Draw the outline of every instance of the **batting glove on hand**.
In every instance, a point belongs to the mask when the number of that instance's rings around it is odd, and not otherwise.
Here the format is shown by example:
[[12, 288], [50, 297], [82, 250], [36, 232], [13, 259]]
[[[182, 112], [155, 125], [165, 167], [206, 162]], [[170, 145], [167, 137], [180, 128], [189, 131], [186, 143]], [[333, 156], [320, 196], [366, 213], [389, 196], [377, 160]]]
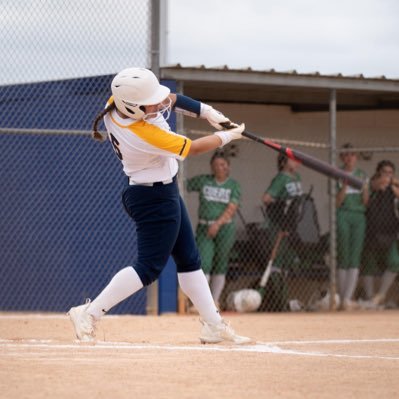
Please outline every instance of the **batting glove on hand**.
[[[224, 128], [223, 124], [229, 123], [231, 124], [233, 123], [231, 121], [220, 112], [216, 110], [212, 107], [206, 104], [201, 103], [201, 110], [200, 117], [207, 120], [210, 124], [218, 130], [223, 130]], [[234, 124], [235, 128], [238, 125]]]
[[245, 125], [243, 122], [242, 124], [238, 126], [228, 130], [224, 130], [219, 132], [213, 133], [216, 135], [221, 139], [222, 143], [221, 147], [222, 147], [230, 142], [230, 141], [242, 138], [242, 133], [243, 133], [245, 129]]

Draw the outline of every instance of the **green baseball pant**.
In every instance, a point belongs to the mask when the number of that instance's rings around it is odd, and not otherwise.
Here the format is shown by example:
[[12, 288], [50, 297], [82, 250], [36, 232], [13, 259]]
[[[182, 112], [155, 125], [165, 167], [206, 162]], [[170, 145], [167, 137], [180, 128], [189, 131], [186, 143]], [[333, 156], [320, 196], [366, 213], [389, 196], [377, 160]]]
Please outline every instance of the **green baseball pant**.
[[344, 269], [355, 268], [359, 268], [361, 261], [361, 257], [363, 248], [366, 226], [366, 219], [364, 213], [360, 212], [344, 210], [339, 209], [337, 213], [337, 228], [338, 250], [338, 267]]
[[229, 223], [224, 225], [220, 228], [216, 237], [212, 238], [207, 235], [209, 226], [204, 224], [198, 224], [196, 232], [196, 239], [201, 258], [202, 268], [205, 274], [226, 274], [228, 269], [228, 264], [229, 256], [235, 240], [235, 223]]

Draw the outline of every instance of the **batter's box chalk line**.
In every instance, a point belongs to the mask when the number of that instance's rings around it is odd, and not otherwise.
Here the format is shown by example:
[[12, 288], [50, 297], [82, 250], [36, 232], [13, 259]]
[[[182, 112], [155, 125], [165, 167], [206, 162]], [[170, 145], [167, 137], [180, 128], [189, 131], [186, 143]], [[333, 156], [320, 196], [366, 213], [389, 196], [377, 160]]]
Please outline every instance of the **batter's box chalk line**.
[[182, 351], [219, 352], [235, 352], [258, 353], [307, 357], [322, 357], [356, 359], [377, 359], [395, 361], [399, 361], [399, 356], [357, 355], [312, 351], [297, 350], [289, 348], [283, 348], [282, 345], [325, 345], [329, 344], [340, 345], [380, 343], [399, 343], [399, 339], [385, 338], [387, 339], [360, 339], [326, 340], [292, 341], [258, 342], [256, 344], [243, 346], [209, 345], [182, 345], [160, 344], [137, 344], [126, 342], [110, 342], [98, 341], [95, 343], [83, 343], [77, 342], [69, 344], [60, 341], [48, 340], [22, 339], [13, 340], [7, 339], [0, 339], [0, 348], [11, 350], [26, 349], [39, 349], [47, 350], [51, 349], [66, 350], [72, 350], [93, 351], [98, 352], [116, 349], [122, 351], [126, 350], [133, 351], [131, 350]]

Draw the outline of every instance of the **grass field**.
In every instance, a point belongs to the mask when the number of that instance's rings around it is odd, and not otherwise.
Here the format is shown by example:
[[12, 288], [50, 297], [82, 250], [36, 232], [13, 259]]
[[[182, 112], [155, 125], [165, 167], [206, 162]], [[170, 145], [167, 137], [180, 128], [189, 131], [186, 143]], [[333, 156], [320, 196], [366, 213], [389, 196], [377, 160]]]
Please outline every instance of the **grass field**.
[[399, 398], [399, 311], [383, 311], [383, 312], [278, 314], [224, 315], [239, 333], [252, 336], [257, 343], [240, 347], [228, 345], [201, 345], [197, 339], [200, 325], [196, 316], [107, 316], [100, 322], [97, 344], [80, 344], [75, 341], [69, 319], [61, 314], [36, 314], [0, 313], [0, 398], [184, 398], [375, 398]]

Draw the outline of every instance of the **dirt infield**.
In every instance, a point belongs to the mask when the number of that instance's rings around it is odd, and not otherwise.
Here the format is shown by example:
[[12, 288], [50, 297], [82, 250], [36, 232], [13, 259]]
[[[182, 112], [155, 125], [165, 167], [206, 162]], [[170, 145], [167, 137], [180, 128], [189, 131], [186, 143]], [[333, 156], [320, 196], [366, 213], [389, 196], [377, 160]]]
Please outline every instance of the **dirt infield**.
[[0, 312], [0, 398], [7, 398], [187, 398], [362, 398], [399, 398], [399, 311], [375, 312], [320, 314], [264, 314], [244, 315], [226, 314], [225, 318], [231, 321], [236, 330], [255, 339], [256, 344], [239, 347], [228, 345], [200, 345], [198, 340], [199, 322], [195, 316], [108, 316], [102, 321], [97, 335], [99, 340], [96, 345], [80, 344], [75, 342], [69, 320], [63, 315], [12, 314]]

